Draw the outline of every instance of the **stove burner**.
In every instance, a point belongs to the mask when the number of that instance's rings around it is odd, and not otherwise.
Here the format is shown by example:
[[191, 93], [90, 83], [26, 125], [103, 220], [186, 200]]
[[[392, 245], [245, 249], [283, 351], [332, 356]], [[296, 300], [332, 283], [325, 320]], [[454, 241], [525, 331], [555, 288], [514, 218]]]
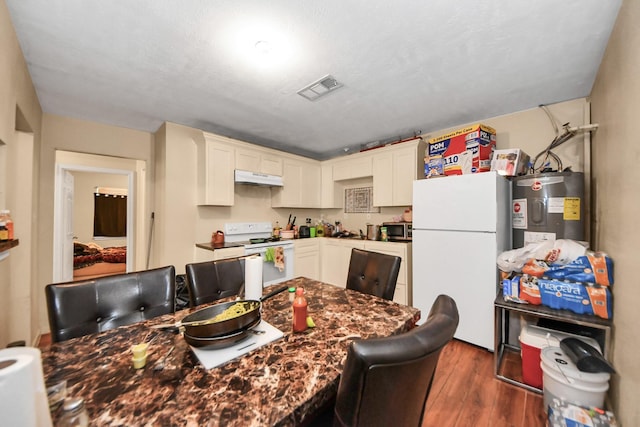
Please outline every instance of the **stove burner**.
[[280, 238], [278, 237], [270, 237], [268, 238], [255, 238], [249, 239], [249, 241], [251, 244], [255, 244], [271, 242], [276, 242], [280, 240]]

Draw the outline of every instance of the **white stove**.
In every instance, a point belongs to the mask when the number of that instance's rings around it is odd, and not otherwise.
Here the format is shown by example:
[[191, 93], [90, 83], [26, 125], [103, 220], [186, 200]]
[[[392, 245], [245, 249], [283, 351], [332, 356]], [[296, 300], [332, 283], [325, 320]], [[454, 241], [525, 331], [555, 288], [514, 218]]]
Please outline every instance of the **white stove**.
[[[259, 254], [264, 260], [270, 252], [272, 256], [274, 251], [281, 251], [284, 258], [283, 263], [277, 264], [271, 261], [265, 261], [263, 268], [263, 285], [264, 287], [294, 278], [294, 246], [292, 240], [283, 240], [271, 241], [272, 235], [272, 224], [269, 222], [245, 222], [243, 223], [228, 223], [224, 224], [225, 242], [243, 244], [245, 251], [245, 255]], [[252, 243], [250, 239], [255, 239], [265, 240], [258, 243]]]

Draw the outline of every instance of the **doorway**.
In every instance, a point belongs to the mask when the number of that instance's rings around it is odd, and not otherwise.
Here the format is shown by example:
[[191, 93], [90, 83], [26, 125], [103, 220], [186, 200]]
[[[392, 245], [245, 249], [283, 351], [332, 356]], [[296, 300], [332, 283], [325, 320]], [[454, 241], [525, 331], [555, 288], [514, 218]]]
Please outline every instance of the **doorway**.
[[73, 216], [74, 206], [74, 174], [82, 173], [105, 174], [123, 176], [125, 180], [128, 194], [127, 201], [126, 264], [126, 272], [138, 270], [144, 265], [142, 253], [144, 237], [144, 218], [146, 194], [145, 187], [145, 161], [113, 157], [61, 151], [56, 151], [54, 194], [54, 223], [53, 278], [54, 282], [64, 282], [73, 280], [74, 226]]

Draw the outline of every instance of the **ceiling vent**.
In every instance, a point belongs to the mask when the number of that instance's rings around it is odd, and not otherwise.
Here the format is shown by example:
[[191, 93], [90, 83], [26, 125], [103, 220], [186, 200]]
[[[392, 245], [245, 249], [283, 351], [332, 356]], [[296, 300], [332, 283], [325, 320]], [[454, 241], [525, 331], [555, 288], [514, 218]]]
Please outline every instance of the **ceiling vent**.
[[311, 101], [314, 101], [321, 97], [330, 93], [343, 86], [342, 84], [338, 82], [335, 78], [330, 75], [328, 75], [313, 83], [298, 91], [297, 93]]

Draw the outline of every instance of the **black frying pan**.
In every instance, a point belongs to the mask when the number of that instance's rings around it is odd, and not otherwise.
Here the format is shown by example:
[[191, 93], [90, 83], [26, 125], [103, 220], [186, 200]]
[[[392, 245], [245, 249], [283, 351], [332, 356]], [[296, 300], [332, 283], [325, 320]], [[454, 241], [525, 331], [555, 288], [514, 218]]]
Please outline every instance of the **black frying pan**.
[[260, 323], [260, 318], [257, 321], [240, 330], [226, 335], [215, 337], [206, 338], [198, 337], [194, 337], [185, 332], [184, 334], [184, 338], [187, 343], [194, 347], [200, 348], [204, 350], [213, 350], [228, 347], [247, 338], [252, 333], [258, 333], [252, 329]]
[[[253, 324], [257, 324], [261, 317], [261, 303], [267, 299], [287, 289], [287, 286], [277, 289], [262, 297], [258, 300], [243, 300], [226, 302], [213, 305], [196, 311], [186, 316], [180, 321], [173, 324], [155, 325], [154, 328], [184, 328], [185, 334], [195, 338], [208, 338], [225, 337], [247, 328]], [[237, 316], [227, 319], [218, 321], [214, 320], [216, 316], [235, 304], [242, 304], [244, 307], [244, 312]]]

